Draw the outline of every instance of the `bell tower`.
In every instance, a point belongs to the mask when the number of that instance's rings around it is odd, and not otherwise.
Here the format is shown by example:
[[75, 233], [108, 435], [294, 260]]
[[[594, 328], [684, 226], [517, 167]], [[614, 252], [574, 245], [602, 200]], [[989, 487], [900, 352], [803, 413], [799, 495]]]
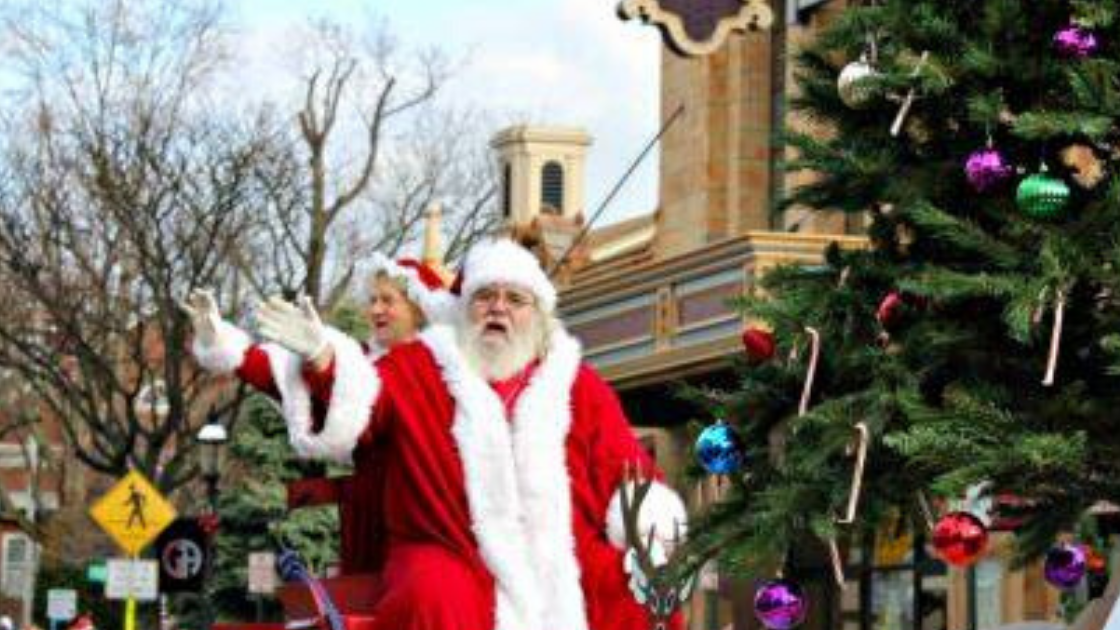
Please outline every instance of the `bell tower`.
[[583, 225], [585, 208], [585, 167], [587, 150], [592, 143], [591, 137], [581, 128], [519, 125], [507, 128], [495, 134], [490, 143], [496, 153], [499, 178], [499, 201], [507, 233], [527, 247], [535, 251], [546, 265], [557, 262], [572, 244]]

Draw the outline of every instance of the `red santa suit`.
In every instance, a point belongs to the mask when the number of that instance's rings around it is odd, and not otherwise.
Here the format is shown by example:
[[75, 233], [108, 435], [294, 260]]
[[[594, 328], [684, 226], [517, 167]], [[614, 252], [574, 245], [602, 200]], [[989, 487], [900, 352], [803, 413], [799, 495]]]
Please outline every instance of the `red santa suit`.
[[[279, 402], [295, 449], [303, 457], [315, 457], [323, 455], [307, 444], [306, 433], [321, 431], [325, 406], [311, 396], [307, 386], [296, 377], [302, 366], [300, 359], [287, 350], [275, 344], [250, 345], [250, 338], [244, 332], [227, 325], [221, 332], [227, 348], [248, 347], [238, 367], [235, 354], [223, 357], [212, 349], [196, 345], [196, 352], [205, 366], [223, 372], [236, 368], [238, 376], [258, 390]], [[341, 497], [339, 508], [344, 514], [341, 546], [347, 553], [340, 558], [342, 574], [377, 573], [383, 568], [386, 556], [387, 536], [380, 506], [385, 483], [384, 459], [378, 451], [383, 445], [367, 440], [351, 455], [332, 457], [339, 463], [354, 463], [353, 470], [343, 487], [348, 494]], [[454, 315], [455, 302], [438, 273], [424, 263], [411, 259], [393, 260], [375, 252], [370, 261], [370, 275], [382, 273], [397, 282], [410, 301], [419, 307], [429, 322], [445, 321]], [[372, 363], [386, 352], [372, 337], [362, 348], [362, 353]]]
[[[305, 383], [299, 366], [268, 362], [267, 374], [255, 374], [246, 361], [246, 340], [228, 346], [225, 365], [250, 380], [273, 378], [280, 390], [298, 391], [310, 410], [313, 391], [325, 402], [325, 422], [316, 431], [308, 412], [306, 424], [289, 425], [293, 445], [304, 455], [340, 460], [363, 457], [368, 444], [383, 444], [386, 491], [381, 504], [388, 536], [388, 552], [376, 614], [376, 629], [410, 630], [648, 630], [649, 618], [630, 593], [622, 559], [624, 540], [617, 490], [627, 466], [654, 472], [653, 464], [637, 441], [612, 390], [581, 358], [579, 344], [562, 329], [552, 334], [547, 351], [513, 401], [506, 401], [469, 366], [450, 327], [432, 326], [415, 342], [399, 345], [372, 366], [357, 344], [341, 335], [331, 336], [336, 358], [327, 384]], [[639, 529], [670, 533], [685, 517], [683, 506], [674, 492], [657, 482], [641, 508]]]

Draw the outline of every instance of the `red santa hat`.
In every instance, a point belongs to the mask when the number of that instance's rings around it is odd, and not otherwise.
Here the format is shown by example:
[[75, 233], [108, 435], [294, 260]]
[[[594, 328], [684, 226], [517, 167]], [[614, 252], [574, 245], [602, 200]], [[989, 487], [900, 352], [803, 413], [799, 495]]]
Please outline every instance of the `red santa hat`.
[[469, 252], [451, 291], [468, 298], [482, 287], [497, 283], [513, 285], [529, 291], [535, 296], [544, 312], [552, 313], [555, 307], [557, 296], [555, 288], [542, 268], [538, 258], [523, 247], [508, 239], [498, 239], [474, 245]]
[[409, 258], [404, 258], [394, 261], [383, 255], [375, 253], [372, 260], [372, 273], [383, 273], [391, 279], [401, 283], [408, 298], [419, 306], [429, 320], [443, 320], [449, 312], [454, 299], [449, 293], [442, 278], [435, 270], [422, 262]]

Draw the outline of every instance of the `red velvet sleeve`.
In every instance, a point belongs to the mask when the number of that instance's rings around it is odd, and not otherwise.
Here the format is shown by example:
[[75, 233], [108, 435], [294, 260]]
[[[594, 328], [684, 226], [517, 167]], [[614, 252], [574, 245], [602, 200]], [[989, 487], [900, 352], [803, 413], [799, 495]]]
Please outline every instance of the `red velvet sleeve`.
[[305, 362], [301, 371], [303, 379], [309, 390], [313, 400], [323, 403], [329, 402], [333, 389], [333, 385], [335, 374], [335, 360], [332, 358], [328, 365], [321, 370], [317, 370], [309, 363]]
[[601, 500], [604, 511], [622, 479], [628, 466], [645, 475], [662, 481], [663, 475], [646, 449], [642, 446], [624, 413], [617, 395], [594, 371], [585, 368], [587, 373], [587, 393], [580, 399], [590, 406], [596, 429], [591, 442], [592, 461], [596, 464], [591, 476], [597, 496]]
[[266, 352], [258, 345], [254, 344], [247, 349], [241, 364], [236, 370], [236, 374], [241, 380], [257, 390], [275, 399], [279, 399], [280, 395], [273, 377], [270, 360]]

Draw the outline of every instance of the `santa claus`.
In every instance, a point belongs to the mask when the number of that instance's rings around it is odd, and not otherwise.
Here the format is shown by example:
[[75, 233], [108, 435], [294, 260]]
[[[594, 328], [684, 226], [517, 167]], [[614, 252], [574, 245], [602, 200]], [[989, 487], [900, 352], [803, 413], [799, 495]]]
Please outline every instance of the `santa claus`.
[[[376, 628], [415, 630], [646, 630], [647, 615], [629, 593], [623, 562], [624, 533], [617, 490], [627, 471], [637, 467], [653, 473], [655, 467], [638, 443], [611, 388], [582, 360], [579, 346], [555, 317], [556, 292], [533, 255], [506, 239], [475, 246], [464, 264], [457, 316], [451, 325], [432, 325], [414, 341], [397, 345], [372, 366], [356, 342], [322, 325], [310, 304], [297, 306], [273, 299], [258, 311], [260, 334], [305, 359], [302, 369], [268, 369], [293, 386], [305, 387], [323, 411], [323, 423], [294, 427], [296, 448], [305, 455], [344, 460], [371, 444], [382, 444], [387, 488], [381, 500], [390, 542], [376, 613]], [[215, 321], [213, 334], [195, 348], [201, 365], [216, 371], [242, 369], [250, 341], [224, 322]], [[639, 531], [667, 533], [677, 531], [686, 519], [682, 503], [672, 490], [658, 483], [640, 507]]]

